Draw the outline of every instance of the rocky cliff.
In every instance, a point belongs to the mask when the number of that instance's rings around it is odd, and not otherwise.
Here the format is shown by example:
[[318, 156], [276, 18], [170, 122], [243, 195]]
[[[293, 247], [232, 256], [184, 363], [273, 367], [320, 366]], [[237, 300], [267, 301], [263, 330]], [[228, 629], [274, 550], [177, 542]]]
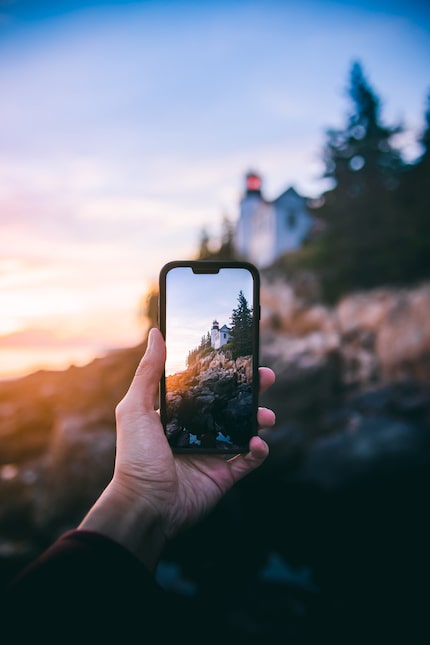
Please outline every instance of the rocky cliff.
[[71, 367], [64, 371], [40, 371], [20, 379], [0, 383], [0, 566], [0, 574], [38, 552], [60, 532], [76, 524], [111, 477], [113, 465], [115, 440], [114, 417], [115, 407], [126, 391], [146, 345], [142, 345], [134, 348], [116, 351], [83, 367]]
[[187, 369], [177, 374], [169, 376], [166, 381], [167, 397], [167, 416], [166, 430], [171, 445], [180, 448], [188, 447], [195, 443], [199, 448], [217, 449], [228, 451], [240, 450], [246, 444], [254, 430], [252, 421], [253, 407], [252, 384], [252, 357], [248, 356], [232, 359], [231, 352], [221, 350], [205, 351], [197, 355]]
[[[278, 413], [275, 431], [263, 431], [272, 449], [266, 465], [236, 488], [205, 523], [174, 543], [166, 555], [200, 591], [192, 602], [218, 607], [218, 618], [227, 629], [239, 631], [252, 621], [261, 634], [295, 625], [301, 635], [310, 623], [326, 630], [344, 615], [345, 623], [370, 625], [372, 616], [380, 616], [382, 624], [393, 625], [393, 617], [414, 628], [420, 618], [421, 591], [429, 583], [427, 501], [430, 479], [430, 284], [400, 290], [383, 288], [349, 295], [331, 308], [308, 298], [280, 279], [262, 278], [261, 363], [272, 367], [278, 376], [275, 384], [260, 400]], [[111, 476], [114, 457], [114, 407], [125, 393], [145, 345], [113, 353], [84, 367], [58, 372], [40, 372], [18, 380], [0, 384], [0, 554], [3, 578], [39, 551], [63, 530], [76, 524]], [[248, 366], [230, 364], [227, 357], [208, 356], [199, 389], [211, 383], [227, 390], [245, 384]], [[268, 572], [274, 557], [288, 567], [282, 586]], [[221, 607], [219, 598], [230, 599], [230, 606]]]

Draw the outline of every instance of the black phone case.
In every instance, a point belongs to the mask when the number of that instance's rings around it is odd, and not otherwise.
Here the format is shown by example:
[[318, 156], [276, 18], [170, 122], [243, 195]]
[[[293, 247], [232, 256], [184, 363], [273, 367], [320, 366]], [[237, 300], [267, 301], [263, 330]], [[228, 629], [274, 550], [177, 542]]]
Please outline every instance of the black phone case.
[[[170, 261], [162, 267], [159, 276], [159, 328], [166, 340], [166, 316], [167, 310], [166, 295], [166, 282], [168, 273], [178, 267], [190, 267], [195, 274], [217, 274], [220, 269], [237, 268], [249, 271], [253, 281], [253, 301], [252, 306], [253, 314], [252, 337], [252, 410], [251, 414], [252, 426], [246, 441], [235, 445], [233, 449], [229, 447], [183, 446], [175, 445], [175, 442], [168, 438], [172, 451], [176, 453], [195, 454], [221, 454], [228, 455], [249, 452], [249, 439], [258, 432], [257, 412], [258, 408], [259, 384], [258, 372], [259, 362], [259, 332], [260, 310], [260, 278], [258, 270], [254, 265], [248, 262], [234, 261], [188, 260]], [[159, 403], [160, 409], [160, 415], [164, 430], [167, 436], [166, 375], [163, 371], [159, 389], [160, 397]]]

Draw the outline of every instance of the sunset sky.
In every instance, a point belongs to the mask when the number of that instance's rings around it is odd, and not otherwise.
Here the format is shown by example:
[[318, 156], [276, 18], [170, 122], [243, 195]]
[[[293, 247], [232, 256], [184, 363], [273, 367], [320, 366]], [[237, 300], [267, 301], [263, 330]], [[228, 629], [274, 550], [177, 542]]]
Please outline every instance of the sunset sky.
[[40, 367], [62, 368], [71, 363], [82, 364], [114, 347], [135, 345], [144, 333], [138, 315], [139, 302], [165, 262], [194, 256], [202, 227], [217, 235], [223, 214], [236, 219], [245, 173], [252, 168], [263, 174], [265, 194], [270, 200], [291, 185], [304, 195], [317, 196], [324, 187], [320, 157], [327, 127], [342, 126], [349, 107], [346, 88], [351, 61], [359, 59], [373, 88], [381, 96], [383, 120], [389, 125], [402, 122], [406, 130], [398, 142], [411, 160], [420, 152], [414, 142], [423, 125], [423, 114], [430, 87], [430, 4], [426, 1], [287, 0], [194, 2], [185, 0], [126, 2], [99, 0], [0, 0], [0, 378], [24, 374]]

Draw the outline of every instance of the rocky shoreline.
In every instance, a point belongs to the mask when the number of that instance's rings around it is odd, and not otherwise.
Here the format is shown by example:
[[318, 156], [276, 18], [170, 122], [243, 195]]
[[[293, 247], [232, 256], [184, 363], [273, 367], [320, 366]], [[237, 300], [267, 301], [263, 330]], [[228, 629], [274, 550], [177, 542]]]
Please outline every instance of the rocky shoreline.
[[[292, 567], [308, 567], [318, 594], [300, 596], [287, 585], [281, 592], [294, 600], [300, 629], [306, 627], [315, 608], [333, 616], [340, 611], [351, 623], [369, 620], [374, 606], [379, 606], [377, 616], [401, 615], [414, 626], [413, 608], [420, 604], [422, 587], [429, 584], [428, 544], [430, 537], [426, 520], [427, 492], [430, 487], [430, 284], [422, 284], [410, 289], [381, 289], [347, 296], [332, 308], [296, 294], [292, 286], [278, 280], [262, 279], [261, 364], [271, 366], [278, 376], [275, 384], [260, 400], [277, 412], [276, 432], [263, 431], [272, 449], [266, 464], [231, 493], [208, 521], [173, 544], [165, 559], [176, 563], [201, 592], [209, 606], [219, 601], [221, 580], [235, 590], [234, 609], [256, 620], [263, 635], [276, 621], [284, 628], [284, 614], [261, 615], [262, 571], [274, 552]], [[0, 573], [4, 578], [52, 541], [55, 536], [77, 523], [111, 476], [115, 451], [114, 407], [126, 391], [145, 344], [138, 347], [115, 352], [84, 367], [58, 372], [40, 372], [12, 382], [0, 382]], [[202, 379], [230, 389], [232, 375], [216, 371], [233, 369], [227, 359], [211, 356]], [[236, 366], [235, 388], [244, 387], [237, 375], [246, 374], [247, 366]], [[229, 558], [225, 558], [220, 543], [229, 543]], [[240, 574], [248, 581], [246, 589], [240, 585]], [[226, 611], [227, 628], [233, 619]]]
[[196, 357], [187, 369], [177, 374], [169, 376], [166, 381], [167, 397], [167, 408], [166, 431], [171, 445], [182, 448], [194, 445], [202, 449], [218, 449], [228, 451], [240, 450], [242, 446], [246, 445], [253, 430], [252, 418], [253, 406], [252, 383], [252, 357], [248, 356], [232, 359], [231, 352], [220, 350], [205, 351]]

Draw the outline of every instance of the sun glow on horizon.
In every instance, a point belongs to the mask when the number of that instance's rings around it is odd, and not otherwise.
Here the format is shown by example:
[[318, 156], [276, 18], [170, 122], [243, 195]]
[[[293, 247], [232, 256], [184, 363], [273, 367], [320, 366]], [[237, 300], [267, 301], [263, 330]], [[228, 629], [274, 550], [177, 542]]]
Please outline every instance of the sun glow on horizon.
[[98, 287], [85, 283], [85, 266], [83, 272], [77, 267], [75, 280], [68, 280], [64, 287], [57, 284], [58, 278], [53, 271], [52, 282], [47, 275], [40, 285], [33, 279], [25, 280], [22, 274], [9, 275], [0, 277], [0, 334], [0, 379], [20, 377], [39, 369], [65, 369], [71, 364], [82, 365], [112, 349], [136, 345], [142, 340], [144, 333], [144, 322], [138, 317], [138, 305], [145, 292], [145, 281], [136, 280], [135, 284], [120, 283]]
[[[345, 107], [343, 89], [351, 58], [360, 58], [390, 112], [388, 122], [401, 111], [409, 137], [420, 130], [427, 84], [430, 44], [425, 13], [411, 11], [401, 19], [396, 8], [384, 2], [378, 12], [365, 3], [349, 2], [346, 12], [335, 2], [267, 2], [253, 9], [221, 3], [165, 3], [100, 3], [70, 2], [64, 12], [51, 0], [56, 11], [46, 12], [46, 3], [5, 2], [0, 10], [0, 86], [6, 88], [0, 106], [0, 374], [24, 374], [38, 366], [67, 365], [111, 348], [139, 343], [144, 332], [137, 319], [139, 304], [166, 261], [195, 257], [201, 230], [218, 235], [223, 213], [234, 223], [238, 215], [243, 176], [251, 166], [264, 178], [265, 193], [270, 200], [290, 185], [309, 197], [318, 197], [327, 187], [321, 155], [325, 129], [340, 124]], [[219, 313], [216, 307], [206, 315], [196, 335], [203, 333]], [[284, 65], [297, 50], [293, 65]]]

